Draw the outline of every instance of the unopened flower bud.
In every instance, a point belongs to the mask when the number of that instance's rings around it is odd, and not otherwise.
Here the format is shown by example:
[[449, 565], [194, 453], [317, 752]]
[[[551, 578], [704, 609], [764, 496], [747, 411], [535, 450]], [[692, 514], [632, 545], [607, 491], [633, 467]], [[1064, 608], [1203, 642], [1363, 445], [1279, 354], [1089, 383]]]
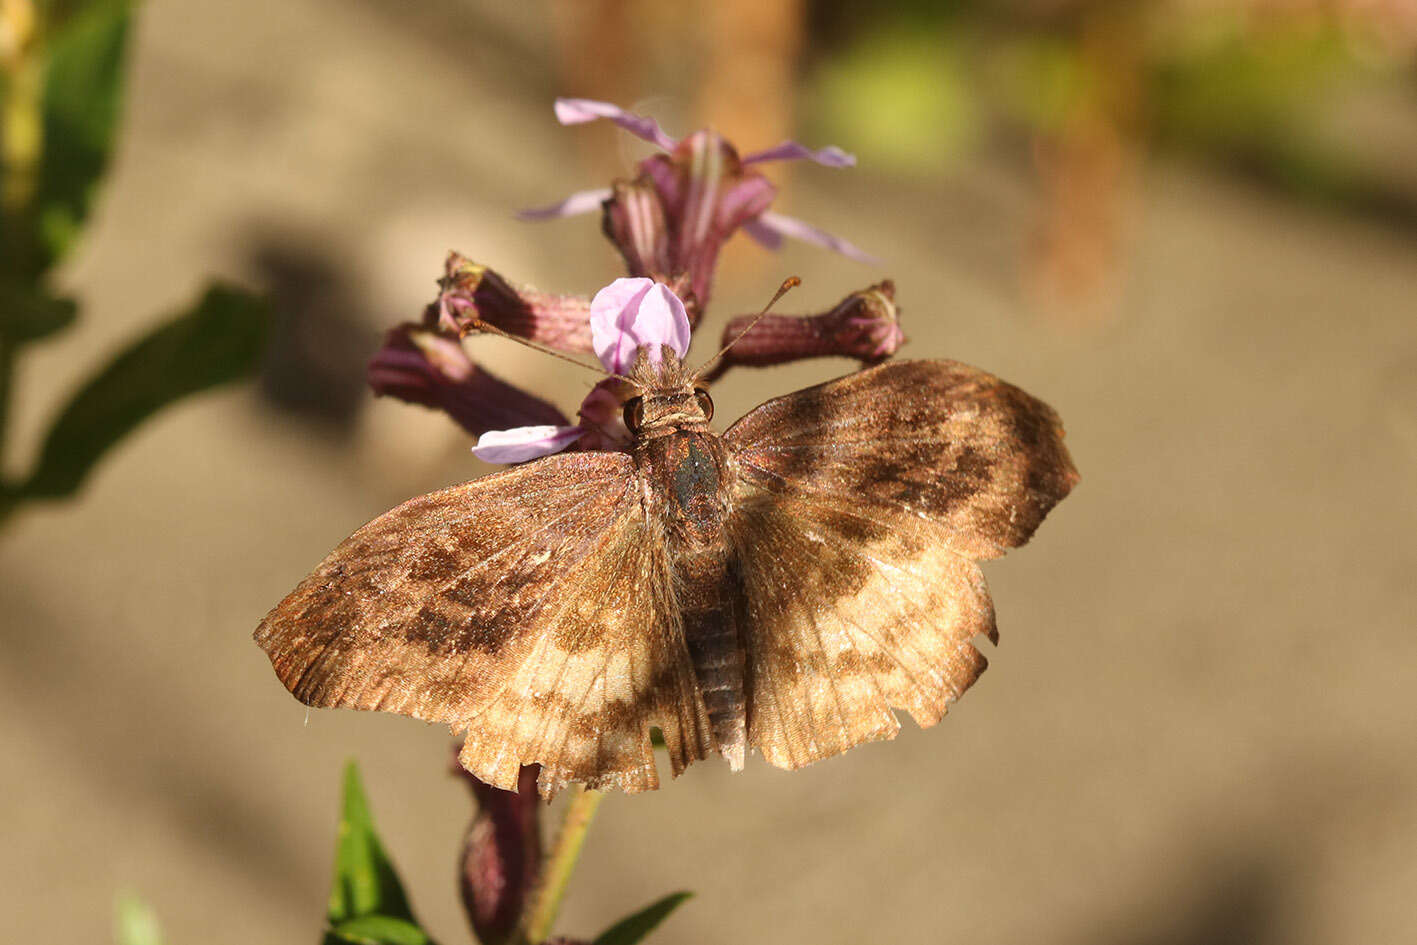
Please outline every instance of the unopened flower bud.
[[367, 378], [375, 394], [442, 410], [469, 432], [478, 436], [490, 430], [521, 426], [566, 424], [567, 419], [557, 408], [478, 367], [467, 355], [459, 340], [418, 325], [404, 324], [389, 331], [384, 344], [369, 364]]
[[445, 276], [439, 280], [440, 296], [425, 312], [425, 325], [448, 333], [459, 334], [475, 330], [477, 321], [484, 322], [511, 334], [565, 351], [578, 352], [591, 350], [588, 317], [590, 300], [583, 296], [545, 293], [514, 285], [494, 271], [452, 251], [445, 262]]
[[733, 365], [768, 366], [812, 357], [839, 356], [853, 358], [867, 364], [879, 363], [891, 357], [905, 341], [899, 322], [893, 283], [888, 280], [849, 295], [830, 311], [813, 316], [765, 315], [754, 324], [755, 315], [735, 316], [724, 330], [722, 344], [733, 343], [712, 376], [717, 377]]
[[540, 873], [543, 855], [540, 825], [540, 805], [536, 785], [540, 765], [527, 765], [520, 768], [516, 793], [489, 787], [454, 762], [454, 769], [465, 778], [476, 799], [478, 811], [467, 832], [463, 848], [460, 873], [460, 889], [466, 914], [478, 940], [485, 945], [501, 945], [512, 939]]
[[624, 258], [628, 271], [635, 276], [644, 276], [663, 282], [670, 281], [669, 231], [660, 197], [650, 180], [642, 179], [635, 181], [617, 181], [612, 188], [610, 199], [606, 202], [602, 225], [606, 236], [615, 244]]

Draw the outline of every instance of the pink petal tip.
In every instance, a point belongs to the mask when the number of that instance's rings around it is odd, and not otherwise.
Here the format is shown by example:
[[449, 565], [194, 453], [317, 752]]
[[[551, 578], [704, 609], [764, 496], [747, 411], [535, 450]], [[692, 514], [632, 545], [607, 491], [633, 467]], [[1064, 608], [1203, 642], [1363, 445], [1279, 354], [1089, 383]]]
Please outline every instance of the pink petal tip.
[[540, 207], [523, 209], [517, 212], [518, 219], [529, 221], [539, 221], [583, 214], [599, 210], [605, 200], [610, 199], [613, 191], [609, 188], [599, 188], [576, 192], [556, 203]]
[[501, 463], [519, 463], [551, 454], [564, 449], [584, 434], [585, 430], [579, 426], [560, 426], [544, 425], [489, 431], [481, 435], [472, 450], [473, 454], [483, 461]]
[[786, 141], [774, 147], [746, 155], [742, 160], [743, 165], [779, 160], [795, 160], [804, 159], [828, 167], [842, 168], [856, 166], [856, 156], [835, 146], [829, 146], [814, 150], [794, 141]]
[[826, 248], [859, 262], [872, 265], [878, 264], [880, 260], [851, 243], [795, 218], [768, 211], [762, 214], [754, 221], [748, 231], [753, 238], [769, 248], [778, 248], [770, 242], [773, 238], [790, 237]]
[[672, 150], [678, 142], [662, 130], [654, 119], [627, 111], [611, 103], [587, 99], [559, 98], [555, 100], [555, 113], [559, 122], [565, 125], [585, 123], [599, 119], [608, 119], [635, 135], [665, 150]]

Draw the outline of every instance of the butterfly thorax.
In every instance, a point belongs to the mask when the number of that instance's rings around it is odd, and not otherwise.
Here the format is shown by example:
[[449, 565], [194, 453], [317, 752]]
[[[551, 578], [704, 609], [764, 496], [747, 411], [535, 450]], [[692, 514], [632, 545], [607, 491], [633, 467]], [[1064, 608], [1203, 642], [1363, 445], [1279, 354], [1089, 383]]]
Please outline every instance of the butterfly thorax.
[[635, 438], [631, 452], [647, 488], [647, 500], [657, 506], [648, 510], [664, 524], [676, 549], [687, 554], [724, 547], [723, 526], [733, 485], [728, 479], [729, 466], [723, 440], [708, 429], [713, 407], [706, 390], [697, 386], [673, 351], [665, 346], [659, 362], [650, 362], [647, 349], [641, 348], [630, 377], [640, 392], [626, 406], [626, 423]]
[[701, 402], [702, 394], [690, 388], [686, 391], [653, 392], [643, 396], [641, 401], [639, 425], [636, 435], [641, 441], [690, 432], [705, 433], [709, 430], [709, 423]]

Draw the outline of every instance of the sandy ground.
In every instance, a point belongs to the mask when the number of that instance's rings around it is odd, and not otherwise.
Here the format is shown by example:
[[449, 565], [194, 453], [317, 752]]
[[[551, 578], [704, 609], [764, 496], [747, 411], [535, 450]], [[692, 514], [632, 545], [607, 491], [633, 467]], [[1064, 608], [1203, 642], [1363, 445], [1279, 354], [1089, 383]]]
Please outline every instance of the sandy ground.
[[[718, 295], [717, 316], [757, 305], [787, 272], [801, 274], [800, 307], [823, 306], [884, 274], [897, 279], [913, 356], [948, 356], [982, 365], [1046, 398], [1062, 412], [1083, 482], [1028, 548], [988, 567], [1004, 635], [990, 671], [943, 724], [789, 775], [755, 762], [739, 777], [710, 762], [654, 795], [607, 801], [561, 923], [584, 935], [673, 888], [699, 892], [654, 941], [1081, 943], [1387, 943], [1417, 936], [1417, 594], [1417, 491], [1417, 252], [1409, 237], [1303, 210], [1189, 169], [1154, 164], [1143, 177], [1121, 318], [1104, 330], [1064, 334], [1027, 314], [1017, 269], [1033, 216], [1022, 176], [982, 165], [930, 184], [809, 168], [794, 177], [784, 209], [835, 229], [890, 260], [880, 271], [796, 247], [775, 259], [737, 245]], [[57, 398], [126, 337], [193, 296], [206, 273], [274, 284], [297, 323], [285, 338], [296, 351], [265, 390], [250, 384], [182, 405], [125, 442], [76, 503], [24, 512], [0, 537], [0, 751], [5, 759], [0, 894], [8, 937], [17, 942], [104, 941], [116, 892], [131, 889], [153, 903], [174, 943], [314, 942], [326, 893], [339, 767], [350, 756], [362, 761], [378, 819], [425, 922], [444, 944], [467, 939], [451, 878], [469, 801], [444, 768], [449, 739], [443, 730], [392, 716], [307, 712], [282, 690], [249, 635], [257, 621], [339, 538], [400, 499], [481, 473], [459, 433], [436, 415], [363, 396], [358, 371], [380, 328], [419, 310], [450, 246], [542, 288], [588, 292], [618, 273], [591, 219], [532, 228], [509, 220], [509, 210], [596, 183], [575, 168], [575, 134], [554, 126], [538, 4], [476, 24], [426, 15], [404, 23], [387, 3], [152, 0], [139, 29], [128, 131], [95, 228], [62, 280], [88, 303], [81, 329], [25, 361], [15, 431], [27, 456]], [[721, 418], [848, 366], [822, 363], [729, 378], [718, 400]], [[497, 350], [505, 372], [574, 405], [584, 383], [525, 352]], [[325, 417], [299, 410], [302, 376], [324, 392]]]

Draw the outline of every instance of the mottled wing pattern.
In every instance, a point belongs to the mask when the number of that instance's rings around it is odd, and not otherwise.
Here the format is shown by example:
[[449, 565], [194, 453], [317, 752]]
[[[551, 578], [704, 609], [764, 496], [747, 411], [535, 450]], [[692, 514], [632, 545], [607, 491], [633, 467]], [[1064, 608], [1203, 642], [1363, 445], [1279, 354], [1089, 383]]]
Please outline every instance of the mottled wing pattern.
[[749, 663], [749, 742], [776, 766], [799, 767], [868, 740], [893, 737], [900, 727], [891, 709], [904, 708], [922, 725], [934, 724], [987, 665], [970, 641], [980, 633], [995, 638], [992, 604], [975, 558], [995, 557], [1023, 543], [1077, 480], [1056, 414], [1042, 402], [984, 372], [955, 362], [896, 362], [770, 401], [745, 417], [726, 434], [737, 476], [737, 510], [731, 526], [745, 594], [743, 624]]
[[748, 660], [748, 743], [776, 766], [795, 768], [842, 752], [864, 741], [893, 737], [900, 727], [891, 708], [906, 708], [921, 726], [933, 725], [984, 669], [986, 662], [970, 640], [977, 634], [994, 635], [993, 610], [982, 575], [975, 561], [952, 553], [927, 530], [895, 523], [861, 510], [800, 495], [749, 497], [735, 530], [741, 550], [740, 567], [746, 595], [743, 629]]
[[675, 775], [706, 753], [712, 743], [673, 600], [668, 555], [661, 532], [646, 521], [633, 462], [622, 453], [577, 453], [551, 457], [408, 501], [350, 536], [265, 619], [255, 633], [287, 688], [308, 705], [394, 711], [468, 732], [459, 760], [480, 779], [499, 788], [514, 789], [520, 764], [541, 763], [540, 791], [549, 795], [571, 781], [638, 792], [658, 787], [649, 727], [663, 731]]

